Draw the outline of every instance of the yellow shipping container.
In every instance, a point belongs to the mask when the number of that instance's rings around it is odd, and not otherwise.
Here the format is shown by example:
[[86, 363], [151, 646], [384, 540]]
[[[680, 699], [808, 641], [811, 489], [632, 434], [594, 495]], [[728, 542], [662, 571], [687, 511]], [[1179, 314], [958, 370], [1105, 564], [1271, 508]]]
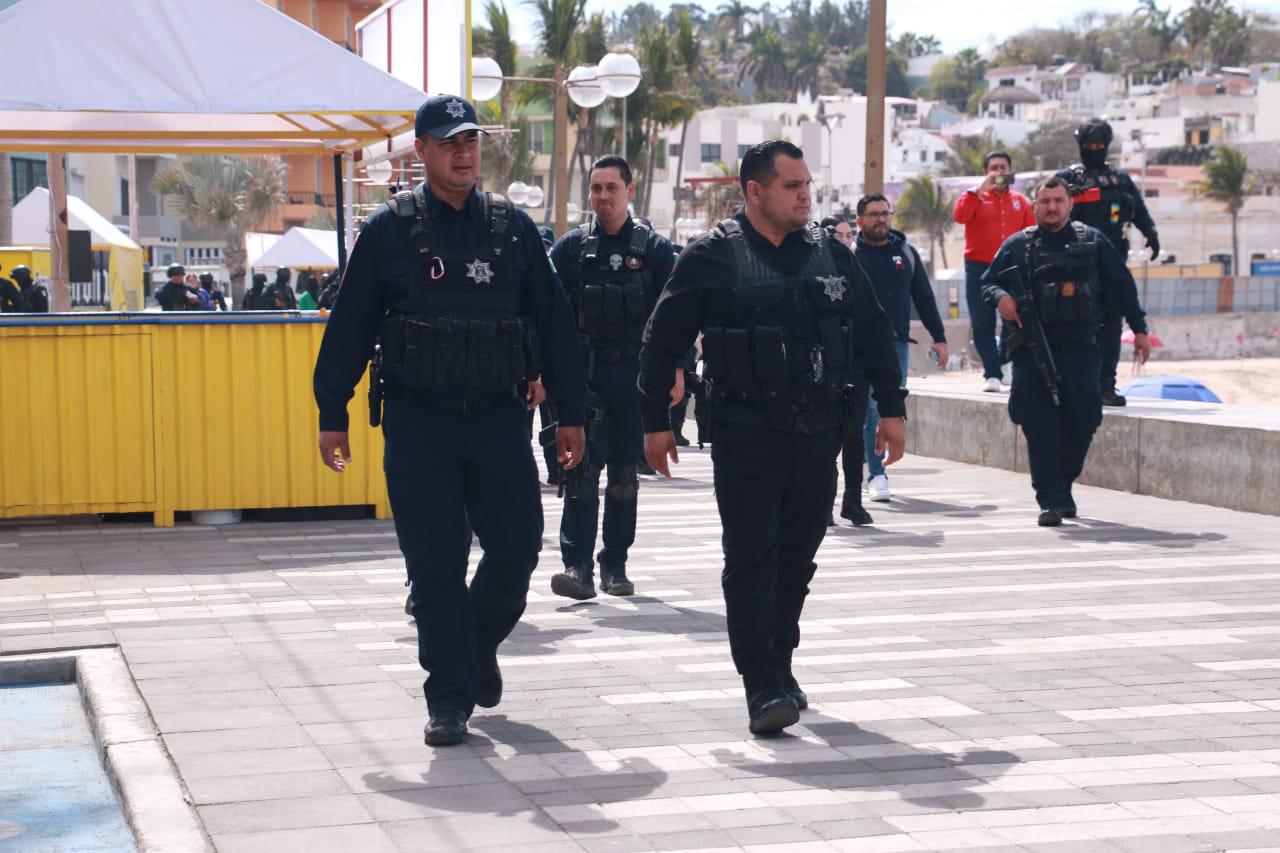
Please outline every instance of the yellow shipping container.
[[[354, 463], [343, 476], [322, 467], [316, 447], [317, 416], [311, 389], [311, 373], [324, 329], [324, 318], [292, 313], [198, 315], [193, 314], [102, 314], [11, 316], [0, 319], [0, 362], [8, 366], [0, 391], [0, 447], [6, 448], [0, 471], [0, 517], [151, 511], [158, 526], [172, 526], [175, 511], [373, 505], [379, 518], [390, 517], [381, 466], [382, 437], [363, 417], [364, 382], [352, 402], [351, 445]], [[231, 364], [230, 372], [211, 366]]]

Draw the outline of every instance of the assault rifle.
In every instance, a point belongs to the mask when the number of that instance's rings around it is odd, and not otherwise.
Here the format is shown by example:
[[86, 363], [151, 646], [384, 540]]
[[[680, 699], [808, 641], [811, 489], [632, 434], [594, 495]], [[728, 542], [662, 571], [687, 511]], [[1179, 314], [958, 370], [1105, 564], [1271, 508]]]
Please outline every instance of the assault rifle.
[[997, 273], [997, 279], [1016, 302], [1018, 316], [1022, 325], [1007, 324], [1008, 351], [1010, 355], [1020, 347], [1026, 347], [1040, 376], [1042, 382], [1055, 406], [1060, 406], [1059, 376], [1044, 328], [1029, 289], [1023, 280], [1020, 267], [1013, 265]]

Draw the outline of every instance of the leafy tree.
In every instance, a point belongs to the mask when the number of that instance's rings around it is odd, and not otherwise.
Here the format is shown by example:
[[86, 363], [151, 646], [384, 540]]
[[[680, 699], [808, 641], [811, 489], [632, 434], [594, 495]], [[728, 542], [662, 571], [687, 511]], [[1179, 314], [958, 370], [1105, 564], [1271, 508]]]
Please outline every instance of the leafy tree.
[[279, 158], [259, 157], [242, 158], [214, 155], [199, 155], [181, 159], [156, 175], [151, 184], [152, 192], [175, 199], [182, 217], [220, 231], [225, 239], [223, 258], [231, 278], [233, 301], [238, 304], [243, 296], [246, 256], [244, 239], [248, 232], [259, 228], [274, 216], [286, 199], [286, 166]]
[[717, 25], [724, 32], [730, 33], [737, 42], [742, 40], [747, 19], [759, 10], [744, 3], [739, 0], [726, 0], [717, 8]]
[[752, 79], [763, 100], [778, 100], [787, 92], [790, 83], [789, 58], [784, 37], [780, 29], [775, 23], [752, 33], [747, 51], [739, 64], [737, 79], [739, 86], [748, 76]]
[[1247, 159], [1240, 151], [1226, 146], [1215, 149], [1213, 157], [1203, 166], [1204, 179], [1194, 185], [1195, 192], [1200, 197], [1221, 203], [1225, 207], [1231, 218], [1232, 244], [1232, 275], [1240, 275], [1238, 236], [1238, 217], [1247, 197], [1256, 188], [1256, 177], [1249, 168]]
[[[562, 83], [567, 77], [567, 70], [574, 58], [572, 53], [577, 33], [582, 23], [586, 0], [524, 0], [537, 11], [538, 22], [539, 45], [542, 55], [553, 59], [550, 76], [557, 82], [554, 100], [554, 125], [556, 129], [552, 155], [553, 173], [557, 170], [561, 155], [559, 146], [565, 144], [567, 136], [568, 110], [568, 99]], [[551, 188], [546, 197], [547, 210], [551, 210], [558, 202], [555, 196], [557, 182], [554, 173]]]
[[[495, 59], [505, 77], [518, 75], [518, 50], [511, 33], [510, 19], [505, 4], [496, 0], [487, 0], [484, 9], [488, 26], [477, 30], [477, 35], [483, 37], [483, 48], [476, 51]], [[520, 145], [528, 145], [527, 136], [521, 138], [511, 134], [497, 134], [483, 138], [484, 154], [481, 161], [485, 180], [493, 179], [492, 188], [500, 192], [506, 187]], [[516, 87], [508, 84], [501, 87], [496, 105], [478, 104], [479, 111], [486, 114], [486, 119], [496, 124], [509, 124], [514, 117], [516, 96]]]
[[1002, 147], [992, 130], [988, 129], [983, 134], [975, 136], [954, 136], [949, 141], [950, 149], [944, 167], [943, 174], [949, 176], [965, 176], [980, 175], [984, 173], [982, 162], [987, 153]]
[[[826, 41], [815, 33], [811, 33], [802, 41], [793, 41], [790, 58], [790, 83], [788, 87], [788, 101], [795, 100], [799, 92], [807, 92], [815, 96], [819, 94], [827, 66], [828, 48]], [[905, 71], [903, 78], [905, 85]]]
[[[865, 94], [867, 85], [867, 46], [863, 44], [855, 48], [842, 68], [842, 83], [856, 92]], [[895, 50], [889, 50], [886, 59], [886, 95], [893, 97], [909, 97], [910, 91], [906, 76], [906, 60]]]
[[1015, 159], [1016, 168], [1029, 169], [1059, 170], [1079, 161], [1079, 149], [1073, 135], [1076, 123], [1068, 120], [1041, 125], [1029, 134], [1023, 144], [1012, 152]]
[[935, 53], [940, 50], [940, 41], [933, 35], [921, 36], [909, 31], [899, 36], [894, 42], [894, 50], [904, 57], [909, 59]]
[[[693, 94], [700, 88], [700, 83], [705, 73], [702, 42], [699, 33], [695, 31], [694, 23], [690, 15], [681, 12], [676, 18], [676, 30], [674, 38], [674, 45], [679, 67], [683, 77], [683, 88], [686, 93]], [[680, 153], [677, 163], [674, 186], [680, 187], [682, 183], [684, 156], [688, 127], [693, 114], [692, 108], [683, 117], [681, 122]], [[671, 238], [675, 237], [675, 220], [681, 216], [681, 203], [677, 199], [672, 219]]]
[[1252, 36], [1252, 15], [1246, 11], [1243, 15], [1238, 13], [1232, 7], [1226, 6], [1216, 21], [1207, 41], [1213, 65], [1218, 66], [1239, 66], [1245, 62]]
[[928, 175], [909, 178], [902, 196], [899, 201], [895, 215], [898, 226], [901, 230], [927, 234], [929, 240], [931, 275], [935, 267], [933, 250], [935, 244], [939, 245], [943, 268], [948, 266], [945, 250], [945, 237], [954, 224], [952, 217], [952, 197]]
[[662, 26], [662, 15], [652, 3], [646, 2], [637, 2], [627, 7], [617, 19], [612, 35], [612, 40], [620, 42], [635, 42], [644, 30]]

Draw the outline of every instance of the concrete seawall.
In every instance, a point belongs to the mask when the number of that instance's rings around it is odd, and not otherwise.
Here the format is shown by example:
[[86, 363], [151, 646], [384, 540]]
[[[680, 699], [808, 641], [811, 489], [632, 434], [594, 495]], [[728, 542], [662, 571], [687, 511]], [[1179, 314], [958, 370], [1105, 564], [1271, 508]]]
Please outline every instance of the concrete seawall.
[[[1085, 484], [1175, 500], [1185, 501], [1280, 516], [1280, 407], [1262, 408], [1132, 399], [1127, 409], [1107, 409], [1080, 481]], [[1020, 430], [1008, 420], [1006, 394], [932, 390], [912, 392], [908, 398], [908, 453], [1027, 473], [1026, 449]]]

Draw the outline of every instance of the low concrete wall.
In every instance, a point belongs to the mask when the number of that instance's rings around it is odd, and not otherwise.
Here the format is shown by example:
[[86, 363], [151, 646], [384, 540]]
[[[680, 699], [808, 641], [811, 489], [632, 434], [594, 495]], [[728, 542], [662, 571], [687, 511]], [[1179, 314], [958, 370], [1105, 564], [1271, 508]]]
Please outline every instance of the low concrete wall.
[[[1280, 515], [1280, 410], [1162, 401], [1134, 401], [1124, 410], [1108, 409], [1094, 441], [1080, 483], [1164, 498], [1207, 504], [1237, 510]], [[1026, 449], [1020, 430], [1008, 420], [1006, 395], [931, 390], [911, 393], [908, 398], [908, 449], [909, 453], [1022, 472], [1027, 472]]]
[[[1152, 331], [1159, 336], [1164, 346], [1153, 351], [1151, 360], [1224, 359], [1246, 357], [1280, 357], [1280, 312], [1253, 312], [1195, 315], [1160, 315], [1147, 318]], [[919, 321], [912, 321], [910, 336], [921, 344], [912, 347], [910, 369], [915, 376], [939, 371], [927, 358], [927, 345], [932, 339]], [[952, 354], [958, 357], [970, 341], [970, 325], [967, 319], [943, 321]], [[977, 354], [973, 351], [972, 360], [977, 364]]]

